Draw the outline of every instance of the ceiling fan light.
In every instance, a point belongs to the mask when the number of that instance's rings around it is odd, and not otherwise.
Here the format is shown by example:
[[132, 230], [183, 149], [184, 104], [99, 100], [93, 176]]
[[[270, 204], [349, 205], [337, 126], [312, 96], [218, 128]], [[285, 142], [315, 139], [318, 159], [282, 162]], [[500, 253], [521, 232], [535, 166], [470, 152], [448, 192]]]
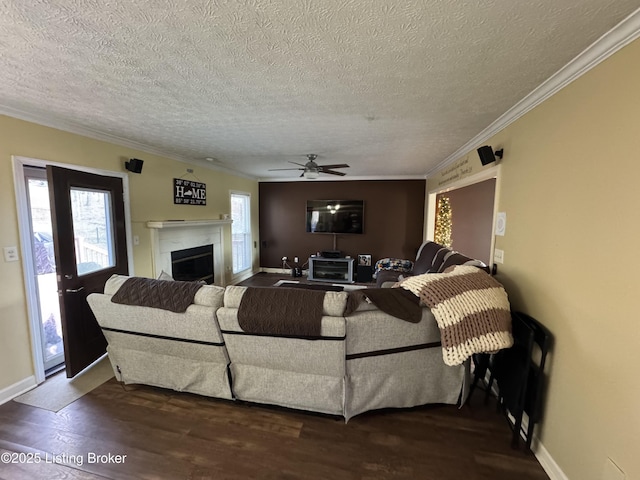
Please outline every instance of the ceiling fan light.
[[319, 174], [317, 170], [306, 170], [303, 175], [305, 178], [310, 179], [314, 179], [318, 178]]

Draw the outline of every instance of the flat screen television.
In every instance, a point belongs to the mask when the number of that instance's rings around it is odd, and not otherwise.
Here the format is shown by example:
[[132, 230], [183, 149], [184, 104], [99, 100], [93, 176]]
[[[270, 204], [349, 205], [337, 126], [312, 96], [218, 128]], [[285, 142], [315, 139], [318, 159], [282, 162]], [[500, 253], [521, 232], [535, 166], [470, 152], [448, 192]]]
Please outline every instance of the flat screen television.
[[312, 233], [320, 233], [363, 234], [364, 204], [364, 200], [308, 200], [306, 207], [306, 231]]

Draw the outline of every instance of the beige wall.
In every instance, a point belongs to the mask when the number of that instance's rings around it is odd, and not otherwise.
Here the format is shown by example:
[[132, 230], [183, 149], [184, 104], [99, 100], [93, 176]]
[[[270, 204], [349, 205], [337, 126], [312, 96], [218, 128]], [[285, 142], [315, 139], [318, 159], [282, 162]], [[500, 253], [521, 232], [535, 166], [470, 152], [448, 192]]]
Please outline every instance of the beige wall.
[[[635, 41], [490, 139], [486, 144], [505, 149], [499, 184], [498, 210], [507, 213], [506, 236], [496, 238], [496, 247], [505, 250], [505, 262], [497, 278], [506, 286], [514, 307], [530, 314], [545, 324], [553, 333], [555, 340], [548, 371], [550, 376], [545, 408], [546, 414], [538, 434], [544, 446], [568, 478], [578, 480], [602, 480], [605, 461], [608, 456], [625, 471], [628, 479], [640, 479], [640, 382], [637, 370], [640, 365], [640, 329], [637, 299], [640, 292], [640, 256], [638, 252], [640, 231], [640, 41]], [[461, 176], [473, 175], [483, 169], [474, 150], [461, 160], [467, 160], [472, 169]], [[451, 171], [434, 176], [428, 182], [428, 190], [438, 188]]]
[[[254, 240], [258, 242], [258, 182], [161, 157], [18, 120], [0, 115], [0, 246], [20, 246], [11, 156], [14, 155], [121, 172], [125, 160], [132, 157], [141, 158], [145, 161], [142, 174], [129, 174], [132, 234], [140, 236], [140, 246], [133, 246], [135, 274], [145, 276], [152, 275], [150, 232], [144, 224], [150, 220], [219, 218], [220, 213], [230, 213], [229, 190], [249, 192], [252, 196], [252, 213]], [[0, 259], [0, 392], [34, 374], [22, 268], [21, 262], [8, 263]], [[207, 206], [173, 205], [172, 178], [187, 177], [207, 184]], [[225, 264], [231, 266], [231, 244], [230, 227], [225, 227]], [[254, 268], [258, 268], [257, 249], [254, 254]], [[195, 177], [187, 175], [186, 168], [193, 168]], [[231, 280], [231, 273], [226, 273], [227, 282]]]

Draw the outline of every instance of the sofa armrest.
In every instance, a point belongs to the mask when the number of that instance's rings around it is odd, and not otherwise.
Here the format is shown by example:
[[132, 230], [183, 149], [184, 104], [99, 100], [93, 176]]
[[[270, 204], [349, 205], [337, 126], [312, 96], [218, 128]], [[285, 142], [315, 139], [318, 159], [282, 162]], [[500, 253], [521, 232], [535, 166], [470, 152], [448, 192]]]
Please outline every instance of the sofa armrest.
[[383, 270], [378, 272], [376, 279], [376, 288], [382, 288], [384, 283], [394, 283], [399, 281], [401, 275], [405, 278], [410, 273], [391, 270]]
[[[414, 264], [412, 261], [404, 259], [390, 258], [384, 258], [377, 261], [375, 264], [373, 276], [376, 278], [376, 283], [378, 287], [386, 281], [397, 281], [398, 276], [402, 274], [406, 276], [412, 271]], [[380, 276], [383, 275], [390, 275], [388, 280], [380, 280]], [[395, 279], [389, 274], [383, 272], [391, 272], [395, 275]]]

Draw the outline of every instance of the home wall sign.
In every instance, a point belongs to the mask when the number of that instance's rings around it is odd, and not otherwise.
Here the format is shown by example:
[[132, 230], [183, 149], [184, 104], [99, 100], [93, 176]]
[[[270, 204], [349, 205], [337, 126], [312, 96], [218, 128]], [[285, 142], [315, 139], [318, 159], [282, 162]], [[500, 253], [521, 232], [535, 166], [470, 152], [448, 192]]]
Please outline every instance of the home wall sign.
[[206, 184], [199, 182], [184, 179], [174, 178], [174, 204], [195, 205], [206, 205]]

